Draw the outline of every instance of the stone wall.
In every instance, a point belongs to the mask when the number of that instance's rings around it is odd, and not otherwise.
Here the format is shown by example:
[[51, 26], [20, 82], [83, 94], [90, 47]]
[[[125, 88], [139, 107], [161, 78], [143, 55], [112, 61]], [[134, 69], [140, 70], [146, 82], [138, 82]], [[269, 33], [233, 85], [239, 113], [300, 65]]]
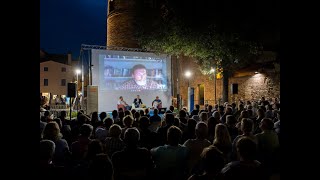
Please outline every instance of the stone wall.
[[265, 98], [270, 98], [279, 97], [280, 93], [280, 83], [279, 79], [276, 75], [271, 72], [267, 73], [260, 73], [252, 75], [253, 76], [237, 77], [231, 78], [229, 82], [230, 84], [235, 83], [239, 84], [238, 85], [238, 94], [230, 94], [229, 101], [233, 102], [240, 98], [240, 99], [247, 100], [258, 100], [263, 96], [267, 97]]
[[[280, 93], [280, 81], [273, 71], [268, 71], [270, 72], [265, 72], [256, 74], [253, 72], [246, 74], [251, 74], [246, 76], [238, 77], [231, 77], [229, 80], [229, 102], [234, 102], [241, 98], [243, 101], [250, 100], [259, 100], [263, 96], [270, 98], [279, 97]], [[215, 101], [214, 93], [215, 89], [213, 75], [204, 75], [200, 73], [199, 67], [191, 58], [187, 57], [181, 57], [177, 59], [173, 58], [172, 61], [173, 70], [172, 72], [173, 78], [176, 82], [174, 84], [174, 96], [179, 93], [182, 97], [182, 105], [187, 107], [188, 96], [187, 98], [188, 81], [184, 74], [187, 70], [192, 71], [192, 76], [190, 79], [190, 86], [195, 88], [195, 100], [194, 104], [199, 104], [199, 85], [202, 84], [204, 85], [204, 102], [213, 105]], [[222, 100], [222, 79], [217, 79], [216, 84], [216, 96], [217, 104], [221, 98]], [[232, 94], [231, 87], [233, 83], [238, 84], [238, 94]]]

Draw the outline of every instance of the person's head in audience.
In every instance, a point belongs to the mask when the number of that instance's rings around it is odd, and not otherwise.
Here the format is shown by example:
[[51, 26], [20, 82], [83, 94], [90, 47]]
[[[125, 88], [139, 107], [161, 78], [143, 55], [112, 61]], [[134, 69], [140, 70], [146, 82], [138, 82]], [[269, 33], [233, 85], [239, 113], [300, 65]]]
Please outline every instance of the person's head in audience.
[[220, 120], [221, 116], [221, 114], [217, 111], [215, 111], [212, 116], [214, 119], [219, 120]]
[[124, 111], [125, 116], [129, 115], [129, 116], [133, 117], [131, 113], [131, 111], [127, 110]]
[[139, 110], [140, 116], [140, 117], [145, 115], [143, 110]]
[[186, 111], [182, 110], [180, 110], [179, 113], [179, 118], [186, 118], [187, 114], [186, 115]]
[[112, 117], [113, 119], [117, 119], [118, 115], [118, 111], [117, 110], [113, 110], [112, 113]]
[[207, 138], [208, 132], [208, 128], [207, 124], [203, 122], [198, 122], [200, 123], [197, 123], [195, 128], [195, 132], [197, 139], [201, 139], [202, 140]]
[[122, 121], [125, 115], [123, 111], [119, 111], [118, 113], [120, 121], [121, 119]]
[[173, 125], [175, 120], [174, 119], [174, 115], [171, 113], [166, 113], [165, 116], [165, 121], [167, 126], [169, 126]]
[[262, 119], [262, 120], [259, 125], [259, 128], [263, 131], [273, 130], [274, 126], [273, 120], [269, 118], [266, 118]]
[[103, 121], [105, 128], [108, 130], [114, 122], [113, 119], [112, 119], [108, 117], [109, 118], [105, 118]]
[[158, 109], [154, 109], [154, 115], [158, 115], [159, 110]]
[[195, 110], [200, 110], [200, 105], [198, 104], [195, 105]]
[[218, 110], [219, 106], [220, 105], [216, 104], [214, 106], [215, 110]]
[[227, 115], [226, 118], [226, 125], [229, 127], [235, 127], [237, 122], [237, 121], [233, 115]]
[[241, 130], [244, 135], [251, 135], [252, 131], [253, 133], [253, 128], [254, 124], [252, 120], [248, 118], [243, 118], [241, 121]]
[[98, 154], [103, 153], [104, 149], [103, 150], [103, 146], [100, 140], [97, 139], [93, 139], [89, 144], [88, 146], [87, 159], [91, 160], [92, 159]]
[[136, 110], [132, 108], [131, 110], [131, 114], [134, 115], [136, 112]]
[[139, 125], [141, 129], [147, 129], [149, 127], [150, 123], [150, 121], [148, 117], [146, 116], [142, 116], [139, 121]]
[[192, 119], [193, 118], [189, 118], [187, 122], [188, 128], [188, 130], [194, 131], [197, 123], [196, 120]]
[[182, 137], [182, 132], [179, 128], [175, 126], [172, 126], [168, 129], [167, 134], [167, 140], [169, 145], [174, 146], [178, 146], [179, 143]]
[[170, 105], [169, 109], [173, 112], [174, 112], [174, 106]]
[[252, 161], [256, 159], [257, 147], [256, 143], [250, 138], [246, 137], [243, 137], [239, 139], [236, 144], [236, 148], [240, 158], [240, 161]]
[[257, 110], [258, 118], [264, 118], [265, 116], [265, 112], [261, 107]]
[[133, 147], [137, 147], [137, 145], [140, 139], [140, 134], [136, 127], [132, 128], [130, 128], [126, 129], [125, 133], [124, 134], [124, 141], [126, 144], [128, 148]]
[[179, 127], [180, 127], [180, 122], [179, 118], [175, 117], [174, 120], [174, 124], [172, 125]]
[[212, 105], [208, 105], [208, 112], [212, 112], [213, 106]]
[[149, 115], [149, 109], [147, 107], [145, 110], [145, 115]]
[[211, 146], [204, 148], [200, 156], [202, 160], [203, 164], [203, 167], [206, 174], [212, 174], [217, 175], [225, 165], [225, 161], [223, 153], [216, 147], [212, 145]]
[[[92, 112], [91, 117], [92, 122], [97, 122], [99, 119], [98, 112], [96, 111], [94, 112]], [[101, 120], [102, 120], [102, 119], [101, 118]]]
[[186, 107], [183, 107], [182, 110], [184, 110], [187, 114], [188, 111]]
[[207, 123], [208, 127], [208, 130], [210, 135], [213, 136], [214, 136], [215, 127], [219, 122], [220, 124], [220, 120], [219, 119], [215, 119], [212, 115], [208, 120], [208, 125]]
[[41, 140], [40, 143], [40, 165], [48, 165], [52, 163], [52, 161], [55, 151], [55, 143], [52, 141], [47, 139], [45, 140]]
[[249, 114], [247, 110], [243, 110], [240, 114], [239, 119], [238, 117], [238, 121], [240, 121], [244, 118], [249, 118]]
[[132, 117], [128, 115], [124, 117], [123, 122], [124, 126], [128, 128], [131, 127], [132, 127], [133, 121]]
[[204, 111], [202, 112], [201, 112], [199, 116], [200, 120], [201, 121], [202, 121], [206, 122], [208, 118], [208, 113]]
[[134, 118], [137, 122], [139, 120], [141, 115], [140, 114], [138, 111], [136, 113], [135, 111]]
[[99, 117], [102, 122], [104, 118], [105, 119], [107, 117], [107, 113], [105, 112], [101, 112], [99, 116]]
[[249, 118], [253, 118], [254, 117], [253, 110], [251, 109], [249, 109], [247, 110]]
[[232, 115], [233, 110], [232, 109], [231, 107], [227, 107], [225, 111], [225, 114], [228, 115]]
[[90, 138], [91, 135], [92, 137], [93, 127], [93, 126], [89, 124], [83, 124], [80, 128], [79, 130], [80, 136], [86, 138]]
[[238, 109], [239, 107], [238, 111], [242, 112], [244, 109], [244, 104], [242, 103], [240, 103]]
[[114, 124], [110, 127], [109, 132], [110, 137], [119, 138], [120, 138], [121, 132], [122, 132], [121, 128], [118, 124]]
[[259, 109], [262, 109], [265, 113], [266, 111], [266, 107], [264, 106], [260, 106]]
[[224, 113], [225, 107], [221, 105], [219, 106], [218, 107], [218, 111], [220, 114], [221, 115], [225, 114]]
[[52, 120], [58, 124], [60, 129], [62, 128], [62, 122], [60, 118], [55, 118]]
[[85, 124], [85, 123], [87, 119], [87, 117], [85, 115], [81, 114], [78, 116], [77, 122], [79, 127], [80, 126], [81, 128], [81, 125]]
[[52, 122], [47, 123], [43, 131], [43, 139], [46, 139], [51, 140], [55, 142], [60, 139], [62, 138], [62, 134], [60, 133], [60, 129], [58, 124], [56, 122], [52, 121]]
[[66, 119], [67, 113], [66, 111], [65, 111], [61, 111], [60, 114], [60, 118], [64, 119], [65, 117]]
[[214, 144], [219, 143], [217, 144], [230, 145], [231, 147], [231, 138], [227, 128], [225, 124], [220, 123], [215, 126], [215, 135], [213, 143]]

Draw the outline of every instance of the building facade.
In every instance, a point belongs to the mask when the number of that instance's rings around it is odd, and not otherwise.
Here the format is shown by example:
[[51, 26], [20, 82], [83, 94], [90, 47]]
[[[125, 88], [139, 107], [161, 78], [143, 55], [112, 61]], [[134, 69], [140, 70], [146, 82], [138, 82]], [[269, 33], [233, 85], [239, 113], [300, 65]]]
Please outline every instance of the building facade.
[[[274, 53], [265, 53], [259, 58], [261, 59], [257, 66], [253, 65], [248, 69], [243, 69], [236, 72], [229, 78], [228, 90], [229, 94], [229, 102], [235, 102], [240, 99], [244, 101], [251, 100], [259, 100], [263, 95], [267, 98], [280, 97], [280, 82], [279, 73], [276, 67], [279, 67], [279, 63]], [[199, 67], [192, 58], [183, 56], [179, 57], [172, 57], [172, 64], [173, 94], [174, 98], [180, 96], [183, 106], [187, 106], [188, 96], [188, 83], [189, 81], [189, 86], [194, 88], [194, 104], [200, 104], [200, 106], [204, 106], [204, 104], [210, 104], [221, 103], [222, 95], [222, 79], [216, 79], [216, 83], [214, 80], [214, 75], [204, 75], [200, 72]], [[133, 35], [135, 18], [137, 14], [135, 11], [138, 1], [132, 0], [109, 0], [108, 3], [107, 28], [107, 46], [111, 46], [133, 48], [139, 48], [138, 44], [135, 40]], [[154, 6], [156, 1], [149, 0], [151, 1], [142, 1], [148, 4], [142, 6], [151, 8], [150, 7]], [[188, 70], [192, 72], [190, 79], [187, 79], [183, 74]], [[266, 67], [263, 65], [271, 63], [271, 66]]]
[[55, 96], [58, 95], [62, 96], [66, 96], [68, 91], [67, 86], [68, 88], [68, 83], [73, 82], [76, 80], [75, 68], [77, 68], [72, 65], [76, 63], [72, 62], [71, 55], [72, 54], [64, 55], [50, 55], [43, 52], [40, 52], [40, 92], [42, 95], [52, 99], [54, 95]]

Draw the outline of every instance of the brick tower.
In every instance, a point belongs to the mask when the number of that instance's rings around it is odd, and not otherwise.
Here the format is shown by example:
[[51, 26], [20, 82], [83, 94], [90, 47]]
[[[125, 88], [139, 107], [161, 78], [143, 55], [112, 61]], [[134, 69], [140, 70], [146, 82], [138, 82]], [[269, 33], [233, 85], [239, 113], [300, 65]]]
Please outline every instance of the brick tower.
[[137, 43], [138, 42], [134, 40], [134, 24], [137, 14], [136, 8], [137, 8], [139, 0], [108, 0], [107, 24], [107, 46], [112, 46], [132, 48], [137, 48], [139, 47]]

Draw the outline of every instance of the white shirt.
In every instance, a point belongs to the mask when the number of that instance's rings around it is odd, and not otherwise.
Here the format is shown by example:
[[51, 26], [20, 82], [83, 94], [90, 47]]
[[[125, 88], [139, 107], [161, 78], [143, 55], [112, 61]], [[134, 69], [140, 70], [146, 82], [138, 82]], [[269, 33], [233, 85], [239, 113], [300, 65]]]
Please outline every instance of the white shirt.
[[127, 103], [126, 102], [122, 100], [118, 100], [118, 104], [127, 105]]

